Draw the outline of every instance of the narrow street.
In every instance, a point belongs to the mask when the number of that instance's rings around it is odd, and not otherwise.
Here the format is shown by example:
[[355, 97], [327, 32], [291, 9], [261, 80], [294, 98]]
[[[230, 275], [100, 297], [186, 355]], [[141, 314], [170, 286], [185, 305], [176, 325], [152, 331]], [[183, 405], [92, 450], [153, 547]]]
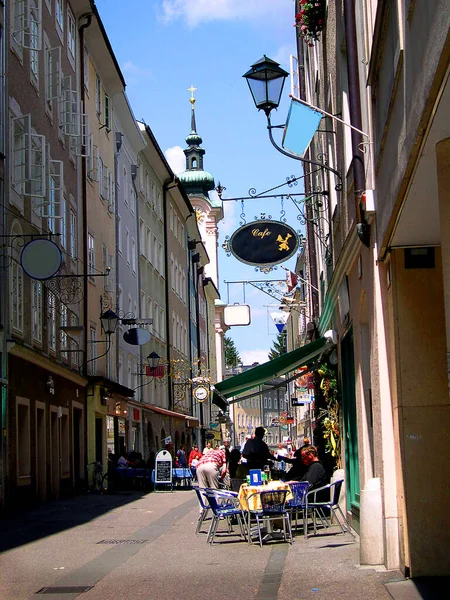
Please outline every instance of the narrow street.
[[[1, 600], [27, 600], [43, 597], [50, 600], [108, 600], [125, 598], [171, 600], [175, 598], [227, 600], [231, 598], [269, 600], [280, 598], [294, 600], [306, 599], [323, 600], [342, 598], [353, 600], [415, 599], [422, 597], [409, 587], [399, 572], [387, 571], [383, 568], [363, 568], [359, 566], [359, 540], [348, 534], [337, 534], [337, 527], [330, 533], [306, 540], [298, 533], [292, 546], [278, 542], [261, 548], [257, 545], [249, 546], [237, 536], [218, 536], [213, 547], [206, 543], [206, 533], [194, 535], [199, 508], [193, 491], [183, 491], [141, 494], [132, 492], [112, 495], [85, 495], [55, 502], [0, 522], [0, 596]], [[393, 590], [400, 589], [403, 595], [395, 595]], [[423, 597], [437, 598], [444, 596], [434, 595]]]

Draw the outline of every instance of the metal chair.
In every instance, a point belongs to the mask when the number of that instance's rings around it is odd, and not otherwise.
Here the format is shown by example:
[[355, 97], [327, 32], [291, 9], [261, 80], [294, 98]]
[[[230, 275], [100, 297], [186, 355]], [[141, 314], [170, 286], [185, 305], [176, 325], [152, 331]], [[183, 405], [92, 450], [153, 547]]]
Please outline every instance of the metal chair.
[[[311, 509], [313, 513], [314, 535], [316, 535], [316, 517], [317, 515], [325, 526], [331, 525], [331, 519], [334, 514], [343, 534], [347, 531], [353, 535], [347, 520], [339, 505], [340, 494], [343, 480], [339, 480], [313, 490], [307, 493], [306, 498], [306, 513]], [[330, 523], [328, 524], [324, 509], [329, 510]], [[328, 496], [328, 500], [320, 500], [325, 494]], [[307, 538], [307, 531], [305, 528], [305, 538]], [[340, 514], [342, 522], [338, 519]]]
[[253, 511], [249, 511], [248, 540], [251, 545], [252, 539], [250, 528], [250, 516], [253, 515], [255, 517], [260, 547], [262, 547], [262, 537], [261, 532], [262, 526], [268, 526], [268, 535], [272, 535], [271, 526], [271, 522], [275, 520], [278, 521], [282, 520], [283, 526], [283, 533], [284, 541], [287, 541], [287, 531], [289, 534], [289, 543], [293, 543], [289, 513], [286, 509], [286, 502], [287, 490], [271, 490], [258, 492], [261, 500], [261, 510]]
[[308, 481], [291, 482], [289, 485], [290, 489], [294, 498], [286, 503], [286, 508], [291, 515], [295, 515], [295, 530], [297, 530], [298, 516], [299, 511], [301, 511], [303, 516], [303, 529], [306, 530], [307, 524], [306, 497], [310, 484]]
[[206, 495], [205, 494], [209, 488], [201, 488], [197, 485], [192, 485], [192, 488], [196, 493], [201, 510], [199, 515], [195, 533], [197, 536], [199, 532], [200, 534], [202, 524], [206, 519], [209, 512], [211, 508], [207, 501], [205, 502]]
[[205, 493], [212, 511], [213, 515], [206, 542], [213, 543], [219, 524], [221, 520], [226, 520], [228, 527], [228, 533], [233, 533], [231, 518], [236, 517], [240, 530], [240, 534], [245, 540], [246, 536], [245, 521], [243, 512], [240, 505], [237, 493], [228, 490], [206, 489]]

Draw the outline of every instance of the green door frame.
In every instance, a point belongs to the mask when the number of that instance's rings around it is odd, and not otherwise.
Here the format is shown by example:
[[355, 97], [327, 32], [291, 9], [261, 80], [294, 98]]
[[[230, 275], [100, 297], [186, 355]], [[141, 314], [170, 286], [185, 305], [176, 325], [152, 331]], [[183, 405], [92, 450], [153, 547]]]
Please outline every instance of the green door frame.
[[355, 382], [354, 350], [353, 337], [353, 331], [351, 327], [341, 342], [342, 370], [342, 388], [344, 420], [345, 450], [346, 483], [347, 497], [347, 505], [351, 510], [355, 517], [359, 519], [360, 505], [360, 485], [358, 451], [358, 439]]

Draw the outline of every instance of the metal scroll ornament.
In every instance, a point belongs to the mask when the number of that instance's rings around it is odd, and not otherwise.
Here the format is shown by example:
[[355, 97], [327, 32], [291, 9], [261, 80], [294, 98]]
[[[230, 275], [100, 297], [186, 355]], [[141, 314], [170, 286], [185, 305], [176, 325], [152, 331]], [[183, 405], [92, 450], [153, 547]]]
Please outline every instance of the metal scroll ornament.
[[263, 266], [265, 267], [279, 264], [289, 259], [296, 253], [299, 242], [297, 232], [291, 227], [285, 223], [262, 218], [261, 220], [251, 222], [244, 225], [234, 232], [229, 241], [228, 247], [230, 252], [240, 261], [246, 264], [259, 267]]

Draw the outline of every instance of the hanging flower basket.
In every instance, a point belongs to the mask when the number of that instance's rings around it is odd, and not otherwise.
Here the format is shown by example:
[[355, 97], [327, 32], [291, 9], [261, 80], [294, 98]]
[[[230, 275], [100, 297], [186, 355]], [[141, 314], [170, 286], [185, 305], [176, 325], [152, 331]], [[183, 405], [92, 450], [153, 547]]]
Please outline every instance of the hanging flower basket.
[[320, 32], [323, 30], [325, 23], [325, 18], [326, 4], [325, 0], [307, 1], [309, 0], [300, 0], [300, 9], [296, 16], [296, 22], [295, 24], [299, 31], [299, 35], [309, 44], [312, 45], [314, 41], [318, 41]]

